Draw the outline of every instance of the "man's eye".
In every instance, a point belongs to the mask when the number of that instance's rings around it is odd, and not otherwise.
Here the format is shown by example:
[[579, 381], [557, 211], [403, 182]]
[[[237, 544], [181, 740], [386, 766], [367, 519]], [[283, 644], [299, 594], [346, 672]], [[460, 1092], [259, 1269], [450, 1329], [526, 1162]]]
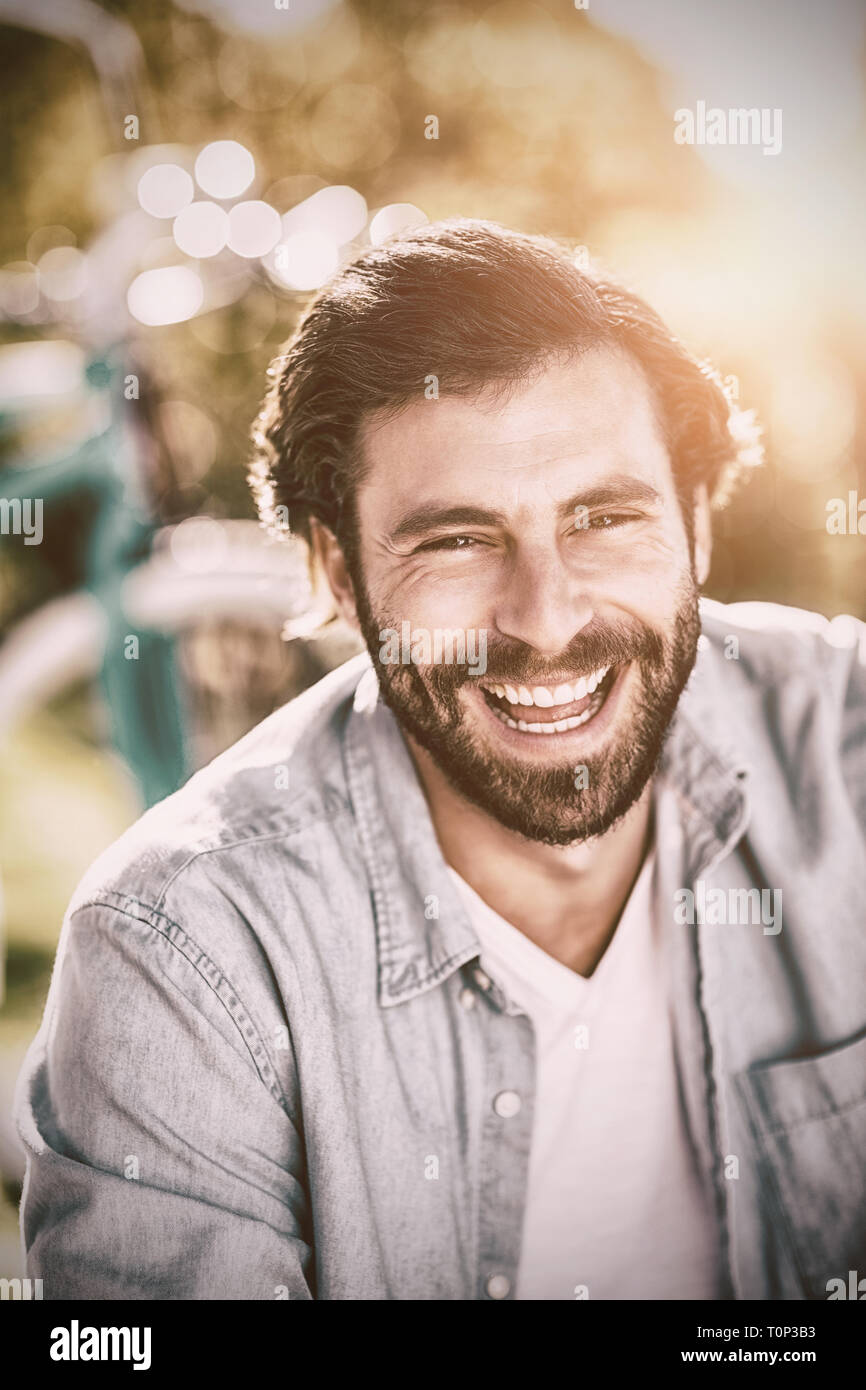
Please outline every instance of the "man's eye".
[[590, 518], [583, 527], [579, 522], [575, 529], [588, 529], [611, 530], [626, 524], [636, 518], [629, 514], [603, 513]]
[[474, 538], [461, 535], [454, 535], [440, 538], [426, 543], [419, 547], [420, 551], [440, 550], [457, 551], [467, 551], [473, 549], [478, 543]]

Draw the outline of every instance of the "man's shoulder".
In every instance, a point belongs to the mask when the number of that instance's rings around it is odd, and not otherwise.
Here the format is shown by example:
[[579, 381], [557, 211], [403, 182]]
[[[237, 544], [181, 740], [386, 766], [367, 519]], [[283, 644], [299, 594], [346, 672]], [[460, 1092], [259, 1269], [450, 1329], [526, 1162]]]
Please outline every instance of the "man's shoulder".
[[162, 904], [171, 885], [194, 860], [238, 850], [255, 842], [279, 839], [290, 842], [292, 837], [338, 818], [349, 807], [342, 752], [342, 732], [360, 681], [371, 666], [365, 653], [351, 659], [260, 722], [252, 730], [190, 778], [179, 790], [148, 810], [92, 864], [80, 882], [70, 904], [70, 912], [89, 902], [128, 899], [156, 908]]
[[866, 726], [866, 623], [846, 614], [830, 619], [812, 611], [772, 603], [758, 602], [723, 603], [701, 600], [702, 635], [698, 658], [688, 697], [695, 727], [715, 728], [728, 746], [779, 759], [807, 756], [807, 749], [835, 741], [846, 762], [859, 761], [858, 748], [863, 745]]
[[816, 612], [769, 602], [739, 602], [726, 604], [713, 600], [701, 599], [702, 639], [701, 646], [744, 675], [747, 680], [768, 685], [797, 676], [826, 689], [827, 682], [844, 681], [866, 665], [866, 623], [849, 615], [842, 615], [829, 619]]

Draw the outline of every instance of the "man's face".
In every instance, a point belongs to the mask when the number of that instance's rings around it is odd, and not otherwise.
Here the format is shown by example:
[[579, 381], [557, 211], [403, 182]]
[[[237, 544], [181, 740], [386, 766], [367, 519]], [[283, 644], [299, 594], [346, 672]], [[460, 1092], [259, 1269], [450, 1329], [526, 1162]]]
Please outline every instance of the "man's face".
[[[500, 823], [532, 840], [561, 845], [603, 834], [635, 803], [653, 772], [668, 725], [694, 662], [699, 632], [698, 594], [685, 526], [649, 387], [638, 365], [625, 354], [597, 348], [566, 364], [553, 366], [503, 399], [488, 388], [476, 398], [418, 399], [394, 419], [369, 419], [361, 437], [368, 474], [357, 493], [358, 551], [352, 577], [358, 618], [386, 700], [406, 733], [428, 752], [452, 786]], [[432, 646], [437, 630], [463, 631], [475, 663], [454, 664], [445, 642], [437, 664], [417, 641], [425, 631]], [[410, 634], [417, 661], [406, 661], [407, 643], [386, 640], [386, 630]], [[486, 671], [478, 659], [486, 641]]]

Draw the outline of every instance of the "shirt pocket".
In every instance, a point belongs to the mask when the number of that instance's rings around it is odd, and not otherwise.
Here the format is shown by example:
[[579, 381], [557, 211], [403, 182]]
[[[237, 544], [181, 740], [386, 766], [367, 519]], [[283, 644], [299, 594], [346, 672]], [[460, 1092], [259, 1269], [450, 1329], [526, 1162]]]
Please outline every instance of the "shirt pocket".
[[827, 1280], [841, 1278], [848, 1284], [848, 1270], [858, 1270], [858, 1278], [866, 1276], [866, 1033], [820, 1054], [758, 1064], [736, 1078], [757, 1140], [762, 1191], [766, 1192], [776, 1221], [781, 1222], [797, 1266], [806, 1298], [827, 1299]]

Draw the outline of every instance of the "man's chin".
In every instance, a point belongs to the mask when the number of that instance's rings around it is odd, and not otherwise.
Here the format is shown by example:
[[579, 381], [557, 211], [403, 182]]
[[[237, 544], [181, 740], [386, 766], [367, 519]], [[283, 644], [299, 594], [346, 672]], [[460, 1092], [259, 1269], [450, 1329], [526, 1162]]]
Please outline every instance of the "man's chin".
[[604, 779], [605, 785], [593, 784], [593, 767], [553, 766], [537, 767], [533, 779], [526, 778], [527, 763], [517, 769], [494, 762], [480, 754], [476, 760], [444, 758], [431, 740], [419, 740], [453, 790], [507, 830], [530, 842], [562, 847], [597, 839], [608, 833], [632, 808], [643, 792], [653, 772], [652, 763], [633, 770], [628, 778]]

